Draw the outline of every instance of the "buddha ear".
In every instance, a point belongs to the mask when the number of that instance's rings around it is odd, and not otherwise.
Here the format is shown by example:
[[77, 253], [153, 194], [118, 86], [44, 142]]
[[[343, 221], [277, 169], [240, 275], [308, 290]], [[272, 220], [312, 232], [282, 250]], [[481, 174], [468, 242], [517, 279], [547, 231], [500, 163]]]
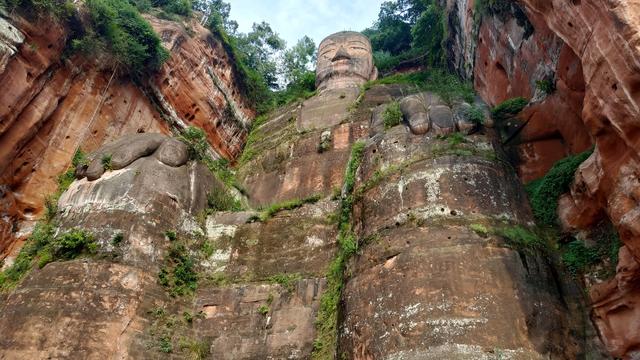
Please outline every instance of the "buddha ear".
[[374, 66], [371, 72], [369, 80], [372, 81], [377, 80], [378, 76], [378, 71], [377, 67]]

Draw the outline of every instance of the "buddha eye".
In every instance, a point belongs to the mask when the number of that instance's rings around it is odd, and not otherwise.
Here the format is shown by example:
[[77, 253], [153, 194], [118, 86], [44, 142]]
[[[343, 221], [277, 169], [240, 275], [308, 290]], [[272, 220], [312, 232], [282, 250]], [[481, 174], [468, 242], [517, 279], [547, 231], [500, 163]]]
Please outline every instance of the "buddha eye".
[[319, 56], [321, 56], [327, 58], [329, 58], [328, 54], [336, 50], [334, 49], [330, 49], [325, 51]]
[[363, 47], [357, 46], [352, 46], [351, 49], [356, 50], [360, 50], [367, 51], [367, 49]]

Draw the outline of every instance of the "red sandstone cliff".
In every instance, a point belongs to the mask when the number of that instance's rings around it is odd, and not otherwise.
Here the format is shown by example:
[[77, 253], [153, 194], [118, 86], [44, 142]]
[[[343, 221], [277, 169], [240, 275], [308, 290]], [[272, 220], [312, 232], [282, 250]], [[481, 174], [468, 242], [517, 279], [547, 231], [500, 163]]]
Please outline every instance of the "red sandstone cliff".
[[[473, 79], [478, 94], [492, 106], [518, 95], [533, 101], [519, 116], [521, 133], [506, 145], [514, 150], [520, 161], [518, 169], [523, 180], [528, 181], [544, 175], [553, 163], [569, 154], [576, 153], [595, 145], [595, 152], [579, 169], [570, 194], [565, 195], [560, 202], [559, 214], [565, 229], [572, 231], [587, 229], [607, 217], [614, 223], [624, 243], [616, 278], [592, 289], [591, 296], [594, 303], [594, 319], [609, 350], [615, 356], [628, 358], [637, 353], [640, 342], [634, 334], [640, 333], [640, 320], [635, 305], [640, 274], [637, 270], [640, 257], [640, 34], [640, 2], [607, 0], [521, 0], [508, 14], [483, 16], [481, 24], [474, 23], [474, 1], [448, 1], [449, 25], [453, 30], [448, 49], [452, 67], [462, 75]], [[556, 90], [548, 96], [537, 89], [536, 80], [554, 79]]]
[[196, 21], [180, 23], [148, 18], [172, 56], [159, 72], [143, 86], [138, 86], [128, 79], [119, 77], [103, 58], [91, 59], [76, 55], [69, 58], [62, 56], [69, 31], [55, 22], [44, 18], [28, 20], [16, 15], [6, 19], [0, 17], [0, 149], [0, 254], [5, 253], [29, 228], [31, 221], [42, 213], [44, 197], [57, 189], [56, 177], [68, 167], [77, 148], [89, 151], [124, 134], [143, 132], [169, 133], [188, 125], [195, 125], [204, 129], [212, 146], [220, 156], [232, 159], [239, 154], [246, 135], [246, 128], [254, 114], [234, 76], [234, 66], [218, 39]]
[[561, 199], [560, 214], [565, 228], [578, 229], [593, 225], [605, 214], [616, 226], [624, 245], [617, 270], [618, 274], [612, 283], [615, 290], [602, 293], [600, 287], [592, 290], [592, 299], [598, 302], [595, 307], [596, 320], [609, 349], [614, 356], [629, 357], [637, 356], [640, 345], [640, 339], [632, 335], [640, 333], [640, 316], [637, 309], [637, 291], [640, 274], [637, 270], [640, 257], [640, 48], [640, 1], [575, 0], [570, 2], [524, 0], [528, 7], [544, 18], [547, 23], [582, 60], [586, 89], [582, 115], [583, 121], [596, 143], [595, 153], [579, 168], [570, 194]]

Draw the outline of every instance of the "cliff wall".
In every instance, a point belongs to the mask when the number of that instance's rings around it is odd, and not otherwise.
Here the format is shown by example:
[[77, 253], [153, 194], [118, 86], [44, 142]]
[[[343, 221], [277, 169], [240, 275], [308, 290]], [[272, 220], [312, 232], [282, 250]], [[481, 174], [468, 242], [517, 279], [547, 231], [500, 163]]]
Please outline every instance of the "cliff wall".
[[[452, 68], [473, 81], [480, 96], [493, 106], [507, 99], [522, 96], [532, 102], [509, 125], [517, 129], [504, 144], [518, 164], [518, 171], [524, 182], [542, 177], [556, 161], [570, 154], [575, 154], [594, 146], [594, 153], [578, 170], [570, 192], [560, 199], [559, 217], [565, 230], [574, 232], [589, 229], [604, 220], [614, 223], [624, 244], [616, 277], [591, 289], [595, 320], [610, 352], [615, 356], [630, 357], [637, 352], [638, 340], [627, 333], [637, 333], [639, 319], [634, 313], [638, 279], [638, 262], [640, 255], [640, 229], [638, 188], [640, 137], [638, 116], [640, 98], [639, 73], [640, 4], [635, 1], [611, 1], [589, 0], [563, 1], [522, 0], [511, 4], [506, 12], [478, 14], [474, 1], [448, 1], [449, 21], [453, 39], [448, 42]], [[539, 81], [546, 81], [555, 85], [551, 94], [542, 91]]]
[[232, 160], [239, 155], [251, 120], [254, 113], [235, 76], [234, 66], [221, 42], [195, 20], [176, 22], [147, 17], [161, 38], [163, 46], [170, 51], [171, 57], [154, 76], [137, 82], [121, 76], [106, 54], [96, 54], [93, 58], [69, 52], [67, 45], [70, 29], [50, 18], [24, 18], [18, 14], [0, 15], [0, 81], [3, 90], [0, 95], [0, 183], [2, 197], [0, 201], [0, 254], [6, 254], [28, 234], [35, 220], [43, 213], [44, 197], [56, 191], [58, 176], [68, 168], [77, 149], [88, 152], [123, 135], [142, 132], [172, 133], [191, 124], [203, 128], [211, 145], [219, 156]]

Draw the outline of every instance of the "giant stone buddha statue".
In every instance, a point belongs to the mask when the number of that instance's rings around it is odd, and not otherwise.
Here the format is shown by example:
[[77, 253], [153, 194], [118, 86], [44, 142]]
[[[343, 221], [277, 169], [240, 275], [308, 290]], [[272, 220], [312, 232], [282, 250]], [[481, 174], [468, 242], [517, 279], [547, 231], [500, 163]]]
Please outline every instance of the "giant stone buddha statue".
[[333, 34], [324, 39], [320, 44], [318, 51], [318, 57], [316, 71], [316, 86], [319, 92], [323, 92], [327, 90], [341, 89], [353, 87], [358, 87], [371, 80], [376, 80], [378, 73], [373, 61], [372, 48], [369, 39], [361, 33], [344, 31]]
[[360, 87], [368, 81], [377, 79], [378, 72], [374, 64], [371, 44], [367, 37], [358, 32], [344, 31], [329, 36], [321, 42], [318, 51], [318, 57], [316, 69], [316, 86], [319, 94], [304, 102], [299, 120], [299, 126], [301, 130], [310, 130], [333, 127], [343, 122], [348, 115], [348, 108], [352, 105], [359, 95]]

